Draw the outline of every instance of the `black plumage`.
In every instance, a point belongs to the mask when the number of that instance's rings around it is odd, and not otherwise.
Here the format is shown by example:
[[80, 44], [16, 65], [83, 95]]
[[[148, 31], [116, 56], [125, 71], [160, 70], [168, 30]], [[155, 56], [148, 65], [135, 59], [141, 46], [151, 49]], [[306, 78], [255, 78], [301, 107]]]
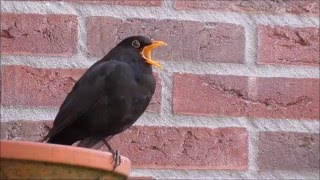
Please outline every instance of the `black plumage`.
[[156, 66], [160, 66], [160, 64], [151, 59], [151, 50], [166, 43], [159, 41], [154, 41], [142, 36], [133, 36], [125, 39], [115, 47], [103, 58], [90, 67], [84, 74], [75, 84], [73, 88], [66, 98], [61, 106], [51, 129], [44, 139], [49, 143], [71, 145], [80, 140], [78, 146], [90, 148], [97, 148], [104, 144], [108, 147], [111, 152], [115, 153], [107, 141], [113, 136], [122, 132], [128, 128], [140, 117], [147, 107], [155, 90], [156, 82], [152, 72], [152, 65]]

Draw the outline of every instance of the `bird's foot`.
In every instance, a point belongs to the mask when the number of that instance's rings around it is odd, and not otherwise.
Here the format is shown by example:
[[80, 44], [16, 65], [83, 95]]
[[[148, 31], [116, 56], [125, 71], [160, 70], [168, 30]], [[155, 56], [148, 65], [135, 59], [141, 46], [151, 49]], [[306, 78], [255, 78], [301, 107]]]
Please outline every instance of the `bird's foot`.
[[115, 152], [113, 149], [106, 139], [103, 139], [103, 142], [108, 149], [110, 153], [111, 151], [112, 155], [112, 163], [114, 163], [113, 171], [120, 165], [121, 161], [121, 157], [119, 151], [116, 150]]
[[114, 163], [113, 172], [116, 168], [117, 167], [121, 164], [121, 157], [119, 151], [115, 150], [117, 151], [112, 152], [112, 159], [113, 157], [112, 163]]

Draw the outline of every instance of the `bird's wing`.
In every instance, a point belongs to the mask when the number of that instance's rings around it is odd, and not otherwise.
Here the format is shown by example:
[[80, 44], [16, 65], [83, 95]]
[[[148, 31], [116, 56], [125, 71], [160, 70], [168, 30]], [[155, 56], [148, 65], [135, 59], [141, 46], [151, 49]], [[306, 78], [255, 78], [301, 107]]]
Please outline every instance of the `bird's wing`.
[[[89, 110], [99, 99], [102, 96], [106, 93], [105, 88], [107, 84], [107, 80], [112, 80], [116, 81], [116, 75], [125, 71], [131, 70], [128, 64], [119, 61], [111, 60], [110, 61], [102, 62], [94, 65], [80, 78], [66, 98], [61, 106], [57, 115], [54, 121], [52, 129], [49, 132], [45, 137], [44, 140], [49, 138], [55, 135], [60, 132], [71, 124]], [[122, 72], [115, 72], [120, 71]]]

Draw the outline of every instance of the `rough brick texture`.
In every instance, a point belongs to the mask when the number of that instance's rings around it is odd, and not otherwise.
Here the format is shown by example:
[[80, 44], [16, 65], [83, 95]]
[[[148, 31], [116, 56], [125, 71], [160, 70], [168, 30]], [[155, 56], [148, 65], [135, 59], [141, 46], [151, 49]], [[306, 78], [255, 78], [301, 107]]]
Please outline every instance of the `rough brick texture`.
[[259, 149], [259, 155], [258, 159], [259, 165], [259, 170], [262, 171], [312, 171], [318, 172], [320, 167], [319, 164], [319, 134], [291, 132], [263, 132], [260, 134]]
[[21, 14], [1, 13], [1, 54], [16, 54], [39, 55], [66, 56], [70, 56], [76, 53], [77, 47], [77, 17], [72, 15], [50, 15], [28, 14]]
[[[0, 111], [1, 111], [2, 97], [2, 69], [0, 66]], [[1, 112], [0, 114], [0, 120], [1, 118]]]
[[319, 16], [319, 2], [316, 0], [279, 0], [275, 1], [265, 0], [174, 0], [174, 7], [177, 9], [208, 9], [216, 11], [227, 11], [245, 13], [259, 13], [282, 14], [289, 13], [296, 14], [302, 14], [306, 15]]
[[75, 83], [81, 76], [84, 72], [84, 70], [78, 69], [46, 69], [34, 68], [26, 66], [3, 66], [3, 100], [2, 102], [4, 106], [12, 106], [16, 105], [23, 106], [59, 106], [62, 102]]
[[161, 80], [158, 74], [156, 73], [154, 73], [156, 80], [156, 89], [154, 94], [147, 109], [148, 113], [149, 112], [159, 113], [160, 112], [161, 104], [161, 97], [162, 87]]
[[7, 139], [8, 137], [8, 131], [6, 131], [10, 128], [8, 126], [9, 124], [9, 123], [1, 122], [0, 129], [1, 127], [0, 132], [0, 136], [1, 134], [0, 139]]
[[42, 121], [44, 122], [38, 121], [12, 121], [8, 122], [1, 122], [1, 135], [2, 133], [1, 139], [15, 140], [22, 141], [32, 141], [37, 142], [39, 141], [48, 133], [49, 127], [52, 127], [52, 122], [50, 121]]
[[139, 6], [161, 6], [162, 4], [162, 0], [119, 0], [121, 1], [117, 0], [66, 0], [64, 1], [71, 2], [88, 3], [100, 4], [117, 5], [122, 5]]
[[257, 92], [250, 95], [254, 101], [251, 105], [250, 111], [251, 116], [260, 117], [277, 117], [282, 118], [305, 119], [319, 119], [319, 79], [304, 79], [282, 78], [257, 78], [256, 87], [257, 85]]
[[[62, 102], [66, 96], [70, 91], [76, 81], [81, 77], [85, 70], [86, 69], [48, 69], [34, 68], [26, 66], [13, 66], [3, 66], [3, 97], [2, 104], [5, 106], [60, 106]], [[156, 74], [157, 84], [156, 91], [154, 95], [148, 108], [149, 112], [160, 112], [161, 96], [161, 87], [160, 78]]]
[[240, 96], [247, 96], [248, 91], [247, 87], [247, 77], [227, 76], [193, 75], [195, 74], [175, 74], [173, 78], [173, 107], [174, 113], [179, 114], [204, 115], [221, 115], [240, 116], [244, 115], [246, 111], [245, 106], [246, 102]]
[[[121, 5], [138, 6], [145, 6], [149, 7], [156, 6], [158, 7], [162, 5], [162, 0], [30, 0], [33, 1], [62, 1], [66, 2], [83, 3], [97, 4], [99, 5], [103, 4], [112, 5]], [[19, 0], [20, 1], [22, 0]]]
[[[121, 134], [114, 137], [111, 141], [112, 146], [121, 152], [122, 155], [130, 158], [134, 168], [162, 168], [185, 169], [222, 169], [245, 170], [248, 166], [248, 134], [246, 129], [233, 127], [213, 129], [205, 128], [195, 128], [155, 127], [135, 126]], [[9, 122], [7, 126], [7, 139], [20, 140], [27, 140], [36, 141], [46, 134], [47, 128], [45, 128], [45, 124], [49, 125], [51, 122], [18, 121], [19, 122]]]
[[130, 158], [135, 168], [157, 168], [200, 169], [229, 169], [242, 170], [247, 169], [248, 163], [248, 152], [247, 131], [243, 128], [221, 128], [217, 129], [201, 128], [145, 127], [141, 127], [139, 126], [127, 131], [120, 136], [116, 136], [112, 143], [116, 147], [119, 149], [122, 154]]
[[258, 64], [273, 64], [296, 65], [315, 66], [319, 66], [320, 62], [319, 53], [319, 28], [314, 27], [306, 28], [281, 27], [279, 26], [274, 27], [266, 26], [259, 26], [258, 31], [259, 40], [258, 55]]
[[251, 84], [253, 90], [248, 90], [248, 77], [240, 76], [199, 75], [191, 74], [175, 74], [173, 81], [173, 110], [175, 114], [205, 115], [224, 116], [244, 116], [255, 117], [278, 118], [309, 119], [319, 119], [319, 79], [302, 79], [280, 78], [256, 78], [256, 83]]
[[88, 20], [88, 44], [89, 54], [93, 56], [101, 57], [107, 53], [114, 45], [122, 40], [126, 37], [132, 35], [145, 35], [153, 39], [166, 41], [168, 45], [166, 48], [160, 48], [155, 51], [154, 55], [156, 59], [167, 60], [181, 60], [204, 61], [219, 62], [242, 63], [244, 62], [244, 52], [245, 44], [244, 31], [243, 27], [237, 25], [222, 23], [207, 23], [187, 21], [169, 20], [141, 19], [130, 19], [124, 20], [108, 17], [90, 17]]

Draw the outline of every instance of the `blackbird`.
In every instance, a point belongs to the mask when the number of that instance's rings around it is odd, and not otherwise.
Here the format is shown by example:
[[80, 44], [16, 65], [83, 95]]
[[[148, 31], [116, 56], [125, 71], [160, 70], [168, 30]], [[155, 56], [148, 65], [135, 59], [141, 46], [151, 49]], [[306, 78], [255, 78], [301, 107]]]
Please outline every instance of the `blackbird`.
[[152, 66], [161, 67], [159, 63], [151, 58], [151, 53], [153, 49], [159, 46], [166, 45], [163, 41], [152, 41], [148, 38], [143, 36], [132, 36], [123, 40], [117, 45], [104, 57], [89, 68], [80, 79], [76, 82], [71, 91], [63, 102], [53, 123], [53, 126], [43, 140], [53, 144], [71, 145], [80, 140], [77, 146], [96, 149], [105, 144], [106, 146], [113, 155], [114, 169], [122, 162], [118, 151], [114, 151], [108, 142], [113, 136], [124, 131], [134, 124], [146, 109], [155, 91], [156, 82], [152, 72]]

